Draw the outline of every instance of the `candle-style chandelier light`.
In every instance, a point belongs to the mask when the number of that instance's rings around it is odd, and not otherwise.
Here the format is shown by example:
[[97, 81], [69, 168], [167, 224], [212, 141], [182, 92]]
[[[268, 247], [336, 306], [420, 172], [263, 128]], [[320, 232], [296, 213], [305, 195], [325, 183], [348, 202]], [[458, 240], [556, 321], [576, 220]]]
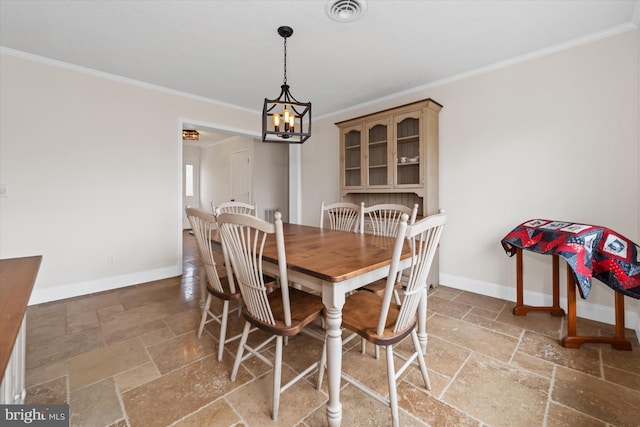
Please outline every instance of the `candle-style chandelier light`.
[[195, 130], [183, 130], [182, 133], [182, 139], [188, 141], [198, 141], [199, 139], [199, 132]]
[[284, 38], [284, 79], [281, 88], [281, 92], [278, 98], [272, 100], [265, 98], [264, 102], [262, 118], [262, 128], [263, 142], [293, 143], [304, 143], [311, 135], [311, 102], [306, 103], [297, 101], [291, 94], [287, 82], [287, 38], [293, 34], [293, 28], [286, 26], [282, 26], [278, 28], [278, 34]]

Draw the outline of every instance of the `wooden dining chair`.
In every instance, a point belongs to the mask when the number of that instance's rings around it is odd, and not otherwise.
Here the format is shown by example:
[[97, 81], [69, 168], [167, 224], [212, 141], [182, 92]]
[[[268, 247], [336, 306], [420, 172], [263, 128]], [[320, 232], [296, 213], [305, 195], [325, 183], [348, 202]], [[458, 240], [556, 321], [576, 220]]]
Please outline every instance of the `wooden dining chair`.
[[231, 201], [229, 202], [225, 202], [215, 205], [212, 201], [211, 204], [212, 211], [216, 216], [216, 212], [219, 208], [220, 212], [229, 213], [240, 213], [252, 215], [258, 217], [258, 212], [257, 201], [253, 205], [247, 203], [235, 201]]
[[[442, 231], [447, 218], [445, 214], [436, 214], [423, 219], [412, 225], [407, 225], [408, 215], [403, 214], [399, 225], [384, 295], [380, 297], [371, 292], [359, 291], [347, 298], [342, 310], [342, 326], [355, 333], [350, 337], [358, 335], [378, 346], [386, 347], [387, 376], [389, 393], [388, 399], [346, 374], [342, 373], [342, 378], [391, 408], [393, 427], [398, 425], [397, 385], [396, 381], [408, 367], [413, 365], [417, 362], [427, 390], [431, 388], [423, 353], [416, 332], [418, 309], [422, 297], [426, 297], [427, 287], [427, 278]], [[404, 244], [407, 240], [412, 252], [412, 265], [408, 269], [408, 280], [401, 305], [391, 302]], [[393, 351], [394, 346], [410, 335], [414, 350], [412, 354], [408, 356]], [[318, 377], [317, 388], [321, 385], [326, 359], [326, 343], [325, 341]], [[394, 356], [404, 360], [403, 364], [396, 372], [394, 362]]]
[[[274, 372], [272, 410], [272, 419], [277, 420], [280, 396], [283, 392], [318, 366], [318, 359], [285, 385], [281, 385], [283, 338], [293, 337], [301, 333], [306, 333], [321, 339], [319, 335], [304, 328], [323, 314], [324, 307], [321, 297], [290, 287], [287, 278], [287, 266], [281, 214], [277, 211], [274, 224], [248, 215], [224, 213], [217, 216], [220, 236], [235, 274], [236, 280], [243, 297], [242, 315], [246, 321], [236, 356], [230, 380], [235, 381], [241, 362], [251, 357], [255, 356], [272, 367]], [[263, 281], [262, 256], [266, 240], [275, 234], [280, 282], [280, 287], [269, 293]], [[253, 326], [272, 335], [254, 348], [248, 345], [247, 340]], [[273, 362], [263, 356], [260, 351], [275, 339], [276, 344]]]
[[[218, 361], [222, 360], [225, 344], [240, 338], [240, 334], [226, 339], [226, 334], [230, 303], [235, 302], [240, 303], [241, 294], [234, 285], [233, 280], [229, 280], [231, 273], [227, 269], [227, 275], [223, 277], [219, 276], [212, 248], [212, 238], [217, 229], [216, 217], [200, 209], [187, 207], [186, 213], [192, 227], [192, 231], [196, 241], [200, 259], [205, 275], [200, 275], [199, 280], [204, 280], [206, 284], [207, 296], [197, 334], [198, 338], [201, 338], [205, 325], [212, 322], [220, 324], [220, 331], [218, 349]], [[223, 303], [222, 313], [218, 315], [211, 310], [212, 298], [219, 298]]]
[[359, 224], [360, 212], [360, 208], [357, 204], [344, 202], [339, 202], [325, 205], [323, 200], [321, 204], [320, 224], [320, 228], [324, 228], [326, 215], [331, 230], [350, 231], [356, 231]]

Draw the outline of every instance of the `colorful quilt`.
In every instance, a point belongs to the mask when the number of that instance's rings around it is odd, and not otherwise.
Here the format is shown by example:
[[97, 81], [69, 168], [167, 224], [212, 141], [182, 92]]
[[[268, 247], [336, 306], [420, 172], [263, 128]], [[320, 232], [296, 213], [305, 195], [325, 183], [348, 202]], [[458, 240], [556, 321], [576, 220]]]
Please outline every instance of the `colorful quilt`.
[[592, 277], [601, 281], [616, 291], [640, 300], [640, 247], [615, 231], [600, 226], [542, 219], [532, 219], [519, 225], [506, 235], [501, 242], [503, 247], [509, 256], [516, 254], [516, 247], [542, 254], [557, 255], [563, 258], [572, 269], [582, 298], [587, 299], [591, 288]]

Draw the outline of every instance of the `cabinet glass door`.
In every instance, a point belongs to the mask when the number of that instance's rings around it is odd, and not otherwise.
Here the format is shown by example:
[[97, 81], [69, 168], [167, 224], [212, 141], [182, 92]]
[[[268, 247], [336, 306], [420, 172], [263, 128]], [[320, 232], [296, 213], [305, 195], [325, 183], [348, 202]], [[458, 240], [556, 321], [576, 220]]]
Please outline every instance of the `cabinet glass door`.
[[394, 117], [395, 129], [396, 157], [396, 164], [395, 183], [396, 187], [413, 187], [421, 185], [421, 164], [425, 159], [422, 158], [421, 147], [421, 138], [420, 111], [413, 113], [409, 113]]
[[367, 135], [367, 187], [389, 188], [391, 180], [389, 165], [389, 156], [390, 150], [389, 131], [388, 120], [381, 123], [366, 123]]
[[343, 167], [344, 179], [343, 186], [346, 188], [361, 188], [363, 184], [362, 179], [362, 161], [361, 128], [360, 127], [354, 129], [346, 130], [343, 136]]

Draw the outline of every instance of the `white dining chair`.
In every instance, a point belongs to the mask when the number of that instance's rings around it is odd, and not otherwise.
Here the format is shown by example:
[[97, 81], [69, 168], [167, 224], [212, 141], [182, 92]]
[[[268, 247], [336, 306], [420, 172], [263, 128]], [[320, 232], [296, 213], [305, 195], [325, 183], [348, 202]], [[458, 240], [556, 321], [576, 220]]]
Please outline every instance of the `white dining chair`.
[[[219, 276], [213, 253], [212, 238], [217, 229], [216, 218], [212, 215], [200, 209], [187, 207], [186, 213], [192, 227], [192, 231], [196, 241], [201, 263], [205, 273], [200, 275], [199, 280], [206, 282], [207, 296], [197, 334], [200, 339], [207, 323], [215, 322], [220, 325], [220, 331], [218, 347], [218, 361], [222, 360], [225, 344], [240, 338], [240, 334], [226, 339], [227, 325], [231, 301], [240, 304], [241, 294], [234, 285], [233, 280], [229, 280], [230, 273], [227, 269], [227, 275], [223, 277]], [[218, 315], [211, 310], [212, 298], [219, 298], [223, 303], [222, 313]]]
[[[407, 225], [408, 215], [403, 214], [399, 225], [384, 295], [380, 297], [371, 292], [359, 291], [347, 298], [342, 310], [342, 327], [353, 332], [345, 341], [358, 335], [377, 346], [386, 347], [387, 378], [389, 394], [388, 399], [349, 375], [342, 373], [342, 378], [391, 408], [393, 426], [399, 426], [396, 381], [408, 367], [418, 364], [426, 389], [430, 391], [430, 383], [423, 352], [416, 331], [418, 310], [422, 297], [426, 298], [428, 274], [447, 218], [445, 214], [432, 215], [419, 221], [412, 225]], [[409, 242], [412, 254], [412, 263], [408, 271], [408, 279], [402, 303], [398, 305], [392, 301], [392, 295], [395, 288], [395, 279], [399, 272], [399, 265], [405, 241]], [[408, 355], [394, 351], [394, 346], [410, 335], [413, 345], [413, 353]], [[326, 342], [325, 342], [318, 376], [317, 389], [321, 385], [326, 359]], [[393, 357], [398, 357], [404, 361], [403, 365], [396, 371]]]
[[[235, 380], [241, 363], [254, 355], [273, 368], [272, 419], [277, 421], [280, 396], [283, 392], [318, 366], [318, 359], [284, 385], [281, 386], [283, 339], [293, 337], [301, 333], [306, 333], [321, 339], [317, 332], [313, 333], [306, 328], [310, 323], [322, 316], [324, 309], [322, 299], [318, 296], [290, 287], [287, 278], [286, 255], [281, 215], [278, 211], [274, 217], [274, 224], [248, 215], [238, 214], [220, 213], [217, 217], [221, 240], [233, 269], [237, 283], [243, 296], [242, 316], [245, 320], [245, 324], [232, 371], [231, 380]], [[275, 234], [280, 282], [280, 287], [270, 292], [263, 281], [262, 256], [266, 240]], [[248, 337], [252, 330], [251, 325], [271, 335], [265, 341], [253, 347], [248, 344]], [[276, 343], [273, 362], [259, 352], [274, 339]]]
[[[419, 205], [416, 203], [412, 208], [399, 204], [376, 204], [368, 207], [362, 202], [360, 208], [360, 233], [368, 232], [366, 230], [371, 234], [388, 237], [396, 237], [403, 213], [408, 215], [408, 224], [414, 224], [416, 219]], [[367, 285], [360, 289], [375, 293], [377, 296], [383, 296], [386, 286], [387, 279], [383, 278]], [[399, 272], [397, 276], [393, 295], [396, 303], [400, 305], [400, 299], [399, 290], [402, 289], [402, 272]], [[366, 352], [366, 341], [363, 337], [361, 345], [361, 350], [363, 354]], [[375, 357], [379, 359], [379, 349], [376, 345], [375, 350]], [[364, 226], [367, 220], [369, 227]]]
[[[376, 235], [390, 237], [396, 237], [402, 214], [408, 215], [408, 225], [415, 223], [419, 204], [414, 204], [413, 208], [398, 204], [378, 204], [367, 207], [361, 202], [360, 215], [360, 232], [363, 233], [370, 229], [370, 233]], [[375, 293], [380, 296], [383, 294], [386, 286], [386, 279], [381, 279], [363, 287], [362, 289]], [[396, 303], [400, 304], [400, 299], [398, 290], [402, 288], [402, 284], [401, 280], [402, 272], [400, 272], [396, 282], [396, 289], [394, 293]], [[365, 220], [369, 223], [370, 228], [365, 226]]]
[[360, 207], [361, 213], [359, 218], [360, 222], [360, 232], [366, 232], [365, 225], [365, 219], [371, 227], [371, 234], [382, 236], [393, 237], [397, 236], [397, 230], [402, 214], [407, 214], [409, 218], [408, 224], [413, 224], [416, 219], [419, 205], [416, 203], [412, 208], [399, 204], [376, 204], [368, 207], [362, 202]]
[[257, 202], [254, 201], [254, 204], [250, 204], [242, 202], [234, 201], [229, 202], [225, 202], [215, 205], [214, 202], [211, 202], [211, 210], [215, 216], [218, 209], [222, 212], [227, 213], [240, 213], [252, 215], [258, 217], [258, 211]]
[[[321, 203], [320, 224], [320, 228], [324, 228], [325, 222], [328, 221], [330, 230], [351, 231], [356, 231], [359, 224], [360, 212], [360, 208], [357, 204], [345, 202], [340, 202], [329, 204], [325, 204], [323, 200]], [[327, 219], [325, 220], [325, 215]]]

